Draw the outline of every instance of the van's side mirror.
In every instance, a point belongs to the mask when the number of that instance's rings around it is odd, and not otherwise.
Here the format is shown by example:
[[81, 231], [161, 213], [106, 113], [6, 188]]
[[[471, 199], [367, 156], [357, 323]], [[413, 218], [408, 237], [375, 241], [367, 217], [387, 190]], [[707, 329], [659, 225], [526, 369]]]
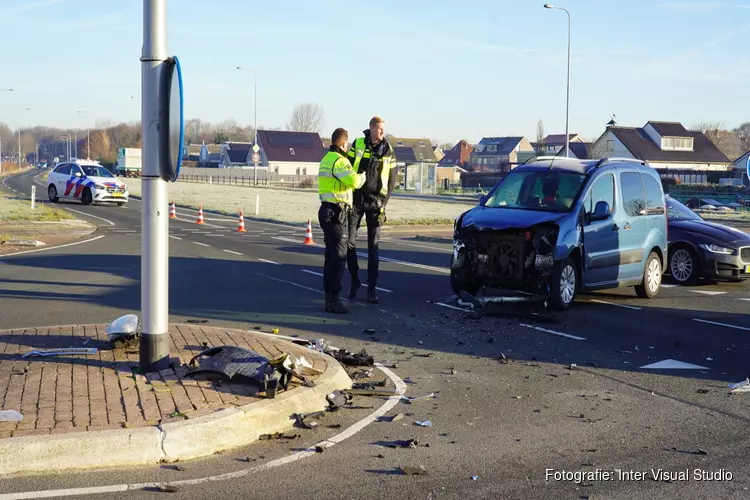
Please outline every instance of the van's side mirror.
[[485, 194], [480, 197], [479, 205], [484, 205], [486, 202], [488, 198], [488, 196], [489, 195]]
[[81, 172], [75, 172], [74, 176], [76, 177], [80, 177], [82, 176]]
[[592, 222], [604, 220], [608, 218], [610, 214], [610, 208], [609, 204], [605, 201], [598, 201], [595, 206], [594, 212], [589, 216], [589, 220]]

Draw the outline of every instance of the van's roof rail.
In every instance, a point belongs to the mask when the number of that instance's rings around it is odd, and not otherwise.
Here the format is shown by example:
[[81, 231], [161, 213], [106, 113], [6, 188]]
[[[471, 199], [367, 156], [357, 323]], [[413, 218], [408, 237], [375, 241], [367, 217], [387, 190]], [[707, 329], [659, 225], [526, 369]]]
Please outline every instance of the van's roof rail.
[[528, 163], [536, 161], [551, 160], [557, 161], [562, 160], [567, 160], [582, 161], [576, 158], [560, 156], [535, 156], [530, 158], [523, 163], [524, 165]]
[[602, 158], [596, 163], [594, 168], [598, 168], [607, 163], [612, 162], [624, 162], [637, 163], [646, 166], [648, 165], [648, 162], [646, 161], [633, 158], [621, 157], [606, 157]]

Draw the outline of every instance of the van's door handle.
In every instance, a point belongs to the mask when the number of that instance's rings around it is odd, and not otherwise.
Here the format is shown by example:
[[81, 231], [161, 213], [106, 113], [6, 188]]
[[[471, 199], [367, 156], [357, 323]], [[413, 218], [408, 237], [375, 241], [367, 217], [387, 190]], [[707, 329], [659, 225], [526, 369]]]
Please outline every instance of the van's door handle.
[[619, 231], [619, 228], [617, 224], [613, 224], [612, 229], [612, 231]]
[[626, 230], [628, 230], [632, 227], [631, 226], [630, 224], [626, 222], [624, 226], [625, 231]]

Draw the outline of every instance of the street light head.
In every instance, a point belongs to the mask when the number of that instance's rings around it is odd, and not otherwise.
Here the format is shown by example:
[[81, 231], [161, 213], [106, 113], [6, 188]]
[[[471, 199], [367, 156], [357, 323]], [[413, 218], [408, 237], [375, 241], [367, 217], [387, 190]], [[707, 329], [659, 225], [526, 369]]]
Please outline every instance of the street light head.
[[544, 8], [551, 9], [555, 7], [551, 4], [544, 4]]

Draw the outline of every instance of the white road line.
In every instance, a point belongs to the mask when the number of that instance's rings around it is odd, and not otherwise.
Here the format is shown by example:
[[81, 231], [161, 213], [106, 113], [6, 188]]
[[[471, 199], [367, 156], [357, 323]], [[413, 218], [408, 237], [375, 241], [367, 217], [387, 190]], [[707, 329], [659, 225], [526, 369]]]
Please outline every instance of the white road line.
[[[304, 289], [320, 294], [324, 294], [324, 291], [323, 291], [302, 285], [295, 282], [281, 279], [272, 277], [261, 273], [254, 273], [257, 275], [279, 282], [291, 285], [299, 288]], [[350, 302], [361, 306], [365, 305], [357, 302], [352, 302], [347, 299], [343, 297], [339, 299], [344, 302]]]
[[626, 305], [624, 304], [619, 304], [601, 300], [591, 299], [590, 302], [600, 303], [603, 304], [610, 305], [623, 308], [635, 310], [641, 310], [641, 308], [639, 307]]
[[734, 325], [725, 323], [709, 321], [708, 320], [696, 319], [694, 317], [693, 321], [719, 326], [746, 331], [750, 331], [750, 328]]
[[[323, 277], [323, 274], [315, 271], [304, 269], [300, 271], [310, 274], [318, 276]], [[382, 291], [388, 293], [395, 293], [394, 291], [387, 289], [379, 287], [376, 287], [376, 290]], [[367, 287], [367, 283], [362, 283], [362, 287]]]
[[451, 252], [450, 247], [446, 247], [442, 248], [426, 245], [411, 243], [407, 243], [397, 239], [386, 239], [382, 238], [379, 240], [390, 243], [418, 248], [429, 249], [438, 251], [450, 254]]
[[[428, 270], [445, 274], [450, 274], [450, 270], [446, 268], [440, 268], [432, 266], [414, 263], [386, 257], [380, 256], [381, 261], [389, 262], [422, 269]], [[365, 253], [359, 252], [356, 254], [360, 257], [366, 258], [369, 256]]]
[[303, 272], [314, 275], [322, 277], [324, 275], [321, 273], [309, 270], [303, 269], [302, 272]]
[[0, 259], [11, 256], [33, 253], [52, 250], [73, 246], [91, 242], [98, 240], [105, 237], [105, 235], [102, 235], [89, 239], [74, 242], [66, 244], [43, 248], [12, 253], [0, 254]]
[[750, 301], [750, 298], [739, 298], [738, 300], [746, 301]]
[[[386, 414], [402, 401], [407, 389], [404, 381], [393, 372], [379, 363], [374, 363], [376, 367], [386, 375], [395, 385], [396, 394], [388, 398], [381, 407], [338, 434], [296, 453], [273, 460], [263, 464], [233, 472], [208, 477], [186, 480], [166, 482], [171, 486], [186, 486], [197, 485], [211, 482], [233, 480], [263, 471], [299, 461], [310, 457], [318, 455], [316, 447], [330, 448], [350, 438]], [[106, 486], [23, 492], [4, 494], [0, 494], [0, 500], [20, 500], [88, 495], [141, 490], [157, 487], [165, 483], [137, 483], [133, 484], [121, 484]]]
[[180, 240], [182, 240], [182, 238], [176, 236], [170, 235], [169, 237], [173, 239]]
[[194, 244], [206, 247], [210, 247], [210, 245], [200, 242], [193, 242]]
[[[294, 243], [299, 244], [303, 244], [300, 241], [289, 238], [277, 236], [273, 236], [272, 239], [280, 240], [282, 241]], [[321, 246], [316, 243], [315, 242], [314, 246]]]
[[583, 341], [587, 340], [585, 338], [572, 335], [536, 326], [522, 323], [519, 325], [528, 328], [533, 329], [547, 333], [568, 338], [575, 340]]
[[472, 309], [468, 308], [463, 308], [439, 302], [434, 303], [439, 306], [459, 311], [464, 312], [472, 312]]
[[133, 230], [129, 230], [118, 229], [111, 231], [114, 233], [136, 233], [139, 231]]
[[259, 261], [275, 265], [280, 266], [281, 264], [276, 262], [264, 259], [258, 259]]
[[711, 296], [720, 295], [726, 294], [728, 292], [724, 291], [714, 291], [694, 290], [689, 290], [689, 291], [694, 293], [698, 293]]
[[225, 249], [223, 249], [223, 251], [231, 254], [238, 255], [242, 255], [242, 253], [237, 252]]
[[65, 206], [64, 209], [67, 210], [86, 216], [91, 217], [95, 219], [101, 220], [107, 223], [111, 226], [117, 225], [113, 222], [101, 217], [93, 215], [80, 211]]

